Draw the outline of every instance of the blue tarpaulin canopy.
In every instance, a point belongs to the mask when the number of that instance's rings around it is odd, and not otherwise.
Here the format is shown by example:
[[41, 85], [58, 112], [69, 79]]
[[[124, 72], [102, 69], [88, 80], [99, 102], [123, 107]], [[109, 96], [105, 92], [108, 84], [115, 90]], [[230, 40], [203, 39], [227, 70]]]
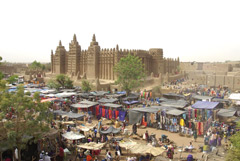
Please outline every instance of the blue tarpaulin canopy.
[[220, 102], [211, 102], [203, 101], [199, 101], [192, 105], [192, 108], [199, 109], [210, 109], [211, 110], [217, 107], [219, 103]]

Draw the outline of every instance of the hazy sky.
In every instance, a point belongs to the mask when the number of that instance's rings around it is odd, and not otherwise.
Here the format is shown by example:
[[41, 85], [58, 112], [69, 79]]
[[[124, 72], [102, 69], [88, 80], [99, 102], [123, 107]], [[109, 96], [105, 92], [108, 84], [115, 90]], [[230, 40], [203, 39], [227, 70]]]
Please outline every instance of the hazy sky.
[[87, 49], [94, 33], [101, 48], [113, 48], [119, 43], [119, 48], [126, 49], [136, 49], [163, 48], [164, 56], [175, 58], [179, 56], [181, 61], [213, 61], [240, 60], [240, 1], [224, 0], [226, 1], [216, 0], [138, 0], [67, 0], [63, 1], [59, 0], [41, 0], [37, 1], [29, 0], [0, 0], [0, 55], [4, 60], [12, 62], [31, 62], [35, 60], [43, 62], [50, 62], [51, 49], [55, 51], [60, 39], [67, 50], [69, 50], [69, 44], [73, 37], [74, 32], [82, 49]]

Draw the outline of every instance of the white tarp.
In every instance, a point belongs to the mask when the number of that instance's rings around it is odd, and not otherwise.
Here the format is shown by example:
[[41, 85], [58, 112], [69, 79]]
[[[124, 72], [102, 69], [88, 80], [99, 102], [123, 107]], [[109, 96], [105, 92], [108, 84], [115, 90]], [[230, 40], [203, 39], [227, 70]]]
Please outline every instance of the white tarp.
[[229, 99], [234, 100], [240, 100], [240, 93], [232, 93], [229, 97]]
[[71, 131], [72, 132], [67, 132], [61, 135], [63, 136], [63, 137], [69, 140], [76, 140], [81, 139], [86, 137], [84, 135], [75, 133]]
[[67, 93], [69, 92], [62, 92], [64, 93], [60, 93], [56, 94], [56, 97], [62, 97], [60, 98], [65, 97], [70, 97], [74, 95], [77, 95], [77, 93], [73, 92], [69, 93], [71, 92]]
[[131, 141], [125, 142], [120, 142], [120, 144], [119, 145], [124, 148], [130, 150], [132, 154], [138, 154], [145, 155], [150, 154], [154, 156], [158, 156], [162, 154], [164, 151], [165, 150], [159, 147], [154, 147], [148, 144], [149, 145], [141, 144], [137, 143], [130, 140]]
[[105, 143], [101, 143], [89, 142], [91, 143], [86, 143], [82, 145], [78, 145], [78, 147], [85, 149], [92, 150], [100, 150], [104, 147]]
[[94, 127], [96, 127], [96, 125], [92, 126], [80, 126], [82, 125], [76, 127], [78, 128], [82, 131], [88, 132], [87, 131], [93, 130]]

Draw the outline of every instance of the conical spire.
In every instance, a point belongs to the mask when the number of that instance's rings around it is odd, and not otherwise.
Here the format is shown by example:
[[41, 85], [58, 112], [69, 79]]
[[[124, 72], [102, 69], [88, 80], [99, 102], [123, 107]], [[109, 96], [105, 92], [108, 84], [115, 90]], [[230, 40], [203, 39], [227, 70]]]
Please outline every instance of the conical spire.
[[95, 42], [96, 40], [95, 34], [93, 34], [93, 36], [92, 41]]
[[118, 52], [119, 48], [118, 43], [116, 46], [116, 49]]
[[59, 46], [62, 46], [61, 39], [59, 42]]
[[74, 34], [73, 39], [75, 41], [77, 41], [76, 36], [76, 34]]

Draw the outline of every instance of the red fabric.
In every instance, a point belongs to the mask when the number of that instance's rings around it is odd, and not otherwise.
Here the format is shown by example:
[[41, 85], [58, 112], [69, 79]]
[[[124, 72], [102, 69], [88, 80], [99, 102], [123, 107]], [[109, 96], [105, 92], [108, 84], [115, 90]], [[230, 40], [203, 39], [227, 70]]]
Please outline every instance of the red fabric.
[[105, 110], [106, 109], [102, 108], [102, 117], [105, 117]]
[[197, 116], [197, 109], [194, 110], [195, 114], [195, 119]]
[[201, 123], [199, 122], [197, 123], [198, 127], [198, 135], [201, 135]]
[[116, 110], [115, 113], [116, 119], [119, 115], [119, 111]]
[[93, 153], [95, 155], [99, 155], [101, 152], [101, 150], [94, 150]]
[[96, 108], [96, 116], [98, 116], [99, 112], [99, 104]]
[[87, 161], [91, 161], [92, 159], [93, 158], [89, 155], [87, 155], [86, 159]]
[[189, 128], [191, 128], [191, 122], [189, 122]]
[[112, 110], [109, 109], [109, 119], [112, 119]]
[[143, 124], [146, 128], [147, 125], [147, 121], [146, 123], [144, 117], [142, 119], [142, 126]]
[[64, 157], [64, 150], [61, 146], [59, 150], [60, 151], [59, 155], [60, 157]]

